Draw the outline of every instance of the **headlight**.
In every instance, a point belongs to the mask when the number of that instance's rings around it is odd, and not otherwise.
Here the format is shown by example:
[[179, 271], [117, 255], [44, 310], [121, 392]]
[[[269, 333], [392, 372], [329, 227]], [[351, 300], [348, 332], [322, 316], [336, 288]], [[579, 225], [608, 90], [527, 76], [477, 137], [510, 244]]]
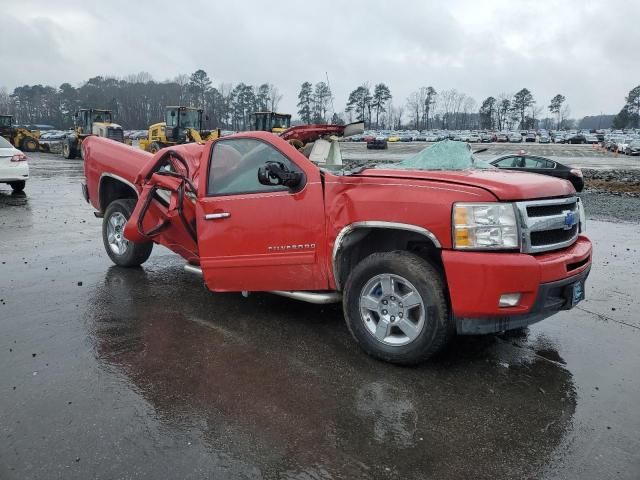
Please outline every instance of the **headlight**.
[[515, 249], [519, 247], [519, 238], [515, 205], [511, 203], [455, 203], [453, 209], [453, 232], [454, 248], [459, 249]]
[[579, 197], [577, 201], [579, 217], [579, 232], [583, 234], [586, 230], [586, 216], [583, 203]]

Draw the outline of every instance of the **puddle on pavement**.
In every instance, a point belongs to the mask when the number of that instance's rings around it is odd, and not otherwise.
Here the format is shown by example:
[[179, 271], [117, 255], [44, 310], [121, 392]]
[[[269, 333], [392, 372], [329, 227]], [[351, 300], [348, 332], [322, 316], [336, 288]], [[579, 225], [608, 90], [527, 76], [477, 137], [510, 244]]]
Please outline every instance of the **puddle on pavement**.
[[159, 421], [178, 429], [197, 430], [211, 452], [248, 462], [263, 472], [278, 472], [278, 476], [319, 475], [323, 472], [345, 478], [418, 478], [445, 473], [451, 477], [529, 475], [545, 464], [569, 428], [577, 404], [573, 381], [552, 341], [544, 338], [461, 337], [443, 356], [417, 368], [401, 368], [374, 360], [360, 351], [349, 336], [338, 307], [318, 307], [267, 295], [251, 295], [248, 300], [234, 294], [210, 294], [196, 281], [186, 280], [180, 268], [176, 266], [154, 270], [128, 270], [112, 267], [91, 294], [85, 322], [98, 359], [105, 368], [116, 372], [153, 407]]

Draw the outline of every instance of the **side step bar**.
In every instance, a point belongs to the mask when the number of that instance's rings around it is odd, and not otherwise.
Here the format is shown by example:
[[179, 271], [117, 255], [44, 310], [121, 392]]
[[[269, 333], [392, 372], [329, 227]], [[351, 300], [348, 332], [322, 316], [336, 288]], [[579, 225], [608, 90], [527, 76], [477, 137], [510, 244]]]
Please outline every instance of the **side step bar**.
[[337, 303], [342, 300], [342, 295], [338, 292], [321, 292], [299, 291], [269, 291], [269, 293], [314, 304], [324, 304]]
[[[337, 303], [342, 300], [342, 295], [338, 292], [322, 292], [300, 291], [270, 291], [267, 293], [270, 293], [281, 296], [314, 304], [322, 304]], [[202, 271], [200, 267], [191, 264], [187, 264], [183, 267], [185, 271], [202, 277]]]

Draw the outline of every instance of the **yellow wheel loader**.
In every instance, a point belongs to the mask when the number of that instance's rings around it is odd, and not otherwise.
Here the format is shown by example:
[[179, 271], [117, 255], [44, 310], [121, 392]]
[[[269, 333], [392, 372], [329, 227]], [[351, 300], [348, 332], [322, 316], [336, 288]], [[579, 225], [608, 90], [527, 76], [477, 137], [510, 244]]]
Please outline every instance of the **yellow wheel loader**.
[[104, 109], [91, 109], [81, 109], [76, 112], [74, 116], [74, 125], [73, 133], [64, 137], [62, 147], [62, 156], [67, 159], [72, 159], [82, 155], [81, 145], [83, 140], [90, 135], [94, 135], [125, 143], [124, 134], [122, 127], [112, 121], [112, 111]]
[[46, 144], [40, 144], [40, 131], [32, 131], [28, 129], [14, 126], [13, 121], [13, 117], [10, 115], [0, 115], [0, 135], [9, 141], [14, 146], [26, 152], [35, 152], [40, 150], [48, 152], [50, 147]]
[[250, 122], [251, 128], [256, 131], [266, 131], [279, 134], [290, 128], [291, 124], [291, 115], [289, 114], [278, 113], [269, 111], [262, 112], [255, 112], [250, 115]]
[[200, 143], [202, 142], [216, 139], [220, 137], [220, 129], [216, 129], [209, 131], [203, 129], [203, 110], [198, 108], [179, 106], [167, 106], [165, 110], [165, 121], [151, 125], [148, 130], [147, 138], [140, 139], [140, 148], [149, 152], [154, 153], [165, 147], [180, 144], [196, 142]]

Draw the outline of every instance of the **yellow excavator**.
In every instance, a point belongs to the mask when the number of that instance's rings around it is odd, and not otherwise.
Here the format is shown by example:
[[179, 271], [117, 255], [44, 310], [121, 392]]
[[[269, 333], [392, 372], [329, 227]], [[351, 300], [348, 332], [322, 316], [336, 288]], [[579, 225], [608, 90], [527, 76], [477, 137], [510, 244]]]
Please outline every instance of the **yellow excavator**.
[[88, 108], [90, 109], [81, 109], [75, 112], [73, 133], [64, 137], [62, 143], [62, 156], [67, 159], [73, 159], [77, 156], [82, 156], [82, 151], [81, 146], [84, 139], [91, 135], [108, 138], [115, 141], [125, 143], [123, 128], [112, 121], [112, 110]]
[[217, 139], [221, 136], [220, 129], [215, 129], [211, 131], [207, 131], [203, 129], [203, 109], [183, 106], [167, 106], [165, 110], [165, 121], [151, 125], [148, 130], [147, 138], [140, 139], [140, 148], [151, 153], [155, 153], [159, 150], [165, 147], [180, 144], [196, 142], [200, 143], [206, 141]]
[[286, 114], [269, 111], [263, 111], [261, 112], [255, 112], [251, 114], [250, 121], [251, 129], [257, 131], [266, 131], [279, 134], [290, 128], [291, 124], [291, 114]]
[[45, 152], [49, 152], [49, 146], [46, 144], [40, 144], [40, 131], [32, 131], [28, 129], [20, 127], [16, 127], [13, 123], [13, 115], [0, 115], [0, 135], [9, 141], [14, 146], [26, 152], [35, 152], [41, 150]]

